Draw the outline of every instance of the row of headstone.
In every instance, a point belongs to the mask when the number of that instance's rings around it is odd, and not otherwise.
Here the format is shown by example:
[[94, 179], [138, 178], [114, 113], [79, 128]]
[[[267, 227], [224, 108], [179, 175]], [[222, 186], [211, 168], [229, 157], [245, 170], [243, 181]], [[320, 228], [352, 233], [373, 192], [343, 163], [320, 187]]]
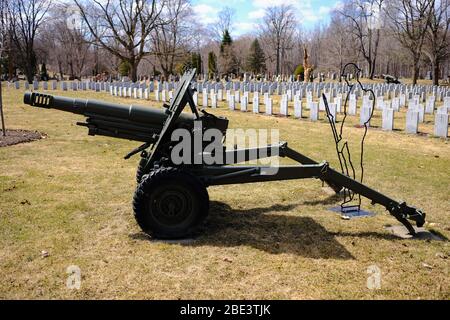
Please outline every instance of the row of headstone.
[[[331, 116], [336, 121], [337, 114], [344, 112], [343, 107], [346, 97], [346, 85], [333, 83], [312, 83], [306, 84], [298, 82], [287, 83], [277, 82], [239, 82], [217, 83], [199, 82], [192, 85], [198, 89], [194, 96], [194, 102], [198, 105], [198, 92], [202, 92], [202, 107], [218, 108], [218, 101], [223, 101], [224, 91], [230, 109], [235, 110], [236, 104], [240, 104], [240, 111], [248, 111], [249, 103], [253, 105], [252, 112], [260, 113], [259, 98], [260, 94], [264, 96], [265, 114], [273, 115], [273, 93], [281, 96], [279, 109], [281, 115], [289, 116], [289, 102], [294, 101], [294, 115], [297, 119], [302, 117], [302, 99], [306, 96], [306, 107], [310, 112], [310, 118], [314, 121], [318, 120], [320, 111], [325, 112], [325, 102], [322, 96], [326, 97]], [[382, 112], [382, 129], [387, 130], [394, 130], [394, 114], [402, 108], [407, 107], [406, 118], [406, 133], [417, 133], [419, 124], [425, 122], [425, 115], [434, 113], [437, 106], [436, 100], [443, 101], [434, 118], [435, 125], [434, 134], [441, 137], [448, 137], [448, 113], [450, 109], [450, 98], [448, 89], [434, 86], [411, 86], [379, 84], [372, 86], [375, 94], [375, 104], [369, 95], [353, 90], [349, 97], [346, 113], [356, 117], [358, 99], [363, 98], [359, 116], [360, 124], [370, 126], [368, 120], [372, 113], [373, 105]], [[115, 96], [149, 100], [153, 92], [155, 101], [169, 102], [172, 98], [177, 82], [153, 82], [149, 83], [73, 81], [69, 82], [59, 82], [59, 88], [63, 91], [81, 91], [92, 90], [98, 92], [106, 91]], [[24, 89], [42, 90], [58, 90], [58, 81], [42, 82], [36, 81], [31, 84], [25, 82]], [[14, 82], [15, 89], [21, 89], [21, 82]], [[319, 101], [313, 103], [313, 97], [317, 97]], [[253, 93], [253, 99], [250, 99], [250, 93]]]

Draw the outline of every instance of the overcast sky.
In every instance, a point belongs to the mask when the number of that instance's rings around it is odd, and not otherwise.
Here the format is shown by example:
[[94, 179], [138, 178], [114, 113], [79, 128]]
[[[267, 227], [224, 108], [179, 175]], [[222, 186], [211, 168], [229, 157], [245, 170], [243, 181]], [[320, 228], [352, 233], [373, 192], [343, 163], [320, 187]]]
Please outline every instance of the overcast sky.
[[327, 23], [330, 11], [340, 5], [345, 0], [224, 0], [192, 0], [193, 7], [195, 12], [201, 21], [205, 24], [213, 23], [215, 21], [217, 14], [223, 7], [227, 6], [235, 9], [236, 15], [232, 36], [238, 36], [253, 31], [258, 20], [263, 16], [265, 7], [277, 5], [282, 3], [293, 5], [296, 9], [297, 17], [304, 29], [311, 29], [316, 23]]

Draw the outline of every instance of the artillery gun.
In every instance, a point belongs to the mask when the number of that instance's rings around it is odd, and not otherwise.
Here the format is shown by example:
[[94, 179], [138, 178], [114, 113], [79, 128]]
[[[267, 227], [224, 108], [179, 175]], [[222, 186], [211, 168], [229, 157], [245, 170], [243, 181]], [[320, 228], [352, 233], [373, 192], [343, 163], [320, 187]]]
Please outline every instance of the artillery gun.
[[[204, 110], [199, 111], [193, 101], [194, 90], [191, 83], [195, 75], [195, 69], [182, 76], [170, 104], [161, 109], [131, 105], [127, 106], [98, 101], [60, 97], [34, 92], [24, 94], [24, 103], [39, 108], [56, 109], [86, 116], [86, 122], [77, 124], [88, 128], [89, 135], [99, 135], [144, 142], [141, 146], [130, 152], [125, 159], [139, 153], [141, 157], [136, 176], [138, 184], [133, 199], [133, 209], [136, 220], [143, 231], [154, 237], [170, 239], [181, 238], [194, 234], [209, 212], [209, 198], [207, 190], [209, 186], [311, 178], [319, 179], [330, 185], [338, 194], [343, 187], [371, 200], [373, 204], [379, 204], [383, 206], [414, 235], [415, 231], [409, 220], [414, 221], [419, 228], [425, 223], [425, 214], [403, 202], [399, 202], [335, 170], [325, 161], [320, 163], [288, 147], [286, 142], [263, 147], [226, 150], [223, 139], [214, 143], [219, 147], [210, 151], [204, 141], [199, 148], [193, 141], [189, 154], [182, 154], [190, 160], [179, 163], [173, 159], [173, 152], [179, 142], [172, 138], [175, 131], [179, 129], [192, 135], [202, 134], [211, 129], [215, 130], [225, 136], [228, 126], [228, 120], [209, 113]], [[287, 165], [278, 167], [241, 165], [237, 164], [273, 156], [285, 157], [296, 161], [299, 165]], [[212, 156], [222, 161], [209, 162], [204, 159]], [[188, 104], [192, 113], [182, 112]]]

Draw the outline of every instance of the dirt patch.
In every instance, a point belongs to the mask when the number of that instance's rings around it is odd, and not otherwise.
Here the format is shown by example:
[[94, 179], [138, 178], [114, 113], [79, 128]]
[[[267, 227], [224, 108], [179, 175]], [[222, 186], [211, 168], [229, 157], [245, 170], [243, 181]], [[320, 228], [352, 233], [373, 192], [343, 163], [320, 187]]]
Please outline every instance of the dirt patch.
[[5, 147], [22, 143], [30, 142], [45, 138], [47, 136], [46, 135], [37, 131], [17, 130], [6, 130], [6, 136], [3, 136], [3, 132], [0, 132], [0, 147]]

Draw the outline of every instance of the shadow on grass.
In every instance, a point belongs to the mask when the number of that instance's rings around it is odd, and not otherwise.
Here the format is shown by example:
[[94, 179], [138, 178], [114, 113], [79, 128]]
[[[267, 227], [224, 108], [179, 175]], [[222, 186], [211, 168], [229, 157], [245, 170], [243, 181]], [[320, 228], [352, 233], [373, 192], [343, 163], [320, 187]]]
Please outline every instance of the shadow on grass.
[[[234, 209], [224, 203], [212, 201], [210, 205], [210, 214], [206, 222], [195, 239], [188, 241], [174, 241], [168, 242], [193, 247], [209, 246], [224, 247], [232, 247], [249, 246], [273, 254], [287, 253], [314, 259], [355, 259], [325, 228], [309, 217], [287, 216], [274, 213], [275, 212], [289, 211], [298, 206], [294, 204], [286, 205], [278, 205], [247, 209]], [[146, 240], [151, 240], [145, 236], [132, 235], [133, 239]]]
[[339, 201], [342, 201], [343, 196], [340, 194], [334, 194], [324, 199], [316, 200], [312, 200], [304, 201], [303, 204], [306, 205], [314, 206], [319, 205], [330, 205], [335, 204]]

